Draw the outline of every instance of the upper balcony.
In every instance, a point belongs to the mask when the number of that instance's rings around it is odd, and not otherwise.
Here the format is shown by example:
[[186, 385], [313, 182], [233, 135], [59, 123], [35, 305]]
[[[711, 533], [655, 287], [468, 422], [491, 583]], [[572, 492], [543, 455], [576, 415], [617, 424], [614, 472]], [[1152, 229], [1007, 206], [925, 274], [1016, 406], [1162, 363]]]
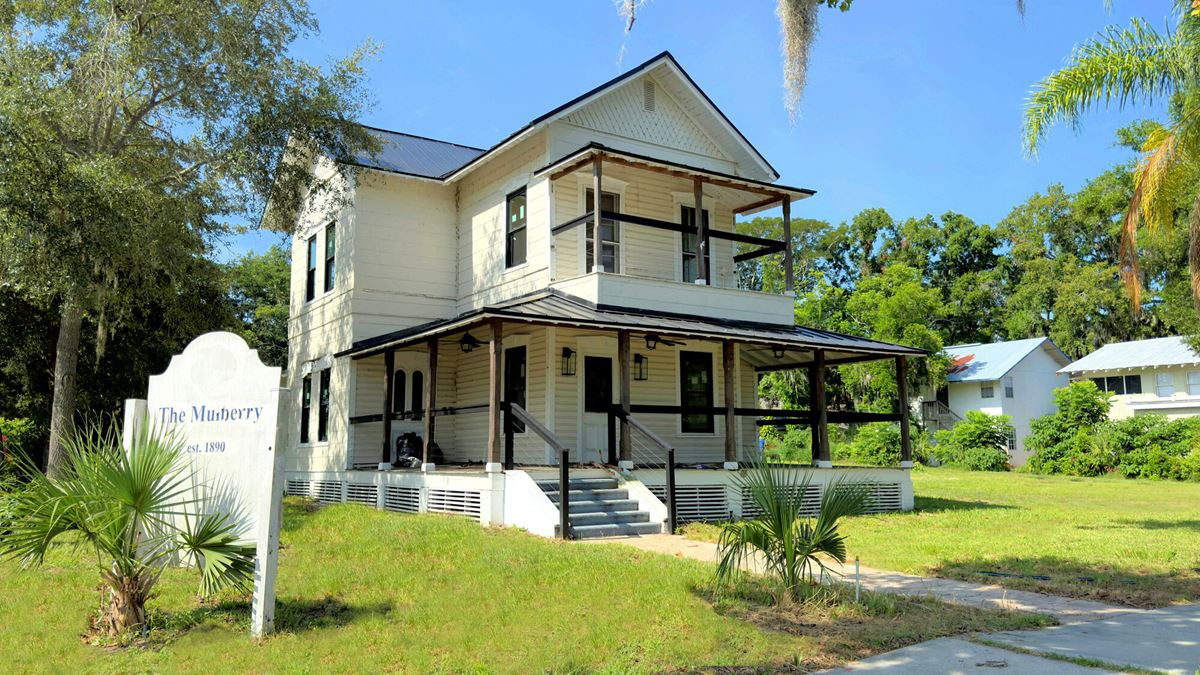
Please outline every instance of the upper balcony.
[[[792, 324], [793, 284], [791, 251], [785, 242], [790, 239], [790, 207], [792, 200], [810, 197], [814, 192], [710, 171], [592, 144], [539, 170], [538, 175], [548, 175], [551, 183], [552, 251], [550, 269], [553, 286], [601, 305], [638, 307], [711, 317], [785, 324]], [[780, 296], [744, 289], [745, 266], [766, 255], [782, 255], [786, 290]], [[783, 238], [778, 240], [746, 235], [735, 231], [735, 217], [779, 206], [783, 209]], [[704, 216], [697, 223], [697, 206]], [[601, 195], [598, 209], [595, 194]]]

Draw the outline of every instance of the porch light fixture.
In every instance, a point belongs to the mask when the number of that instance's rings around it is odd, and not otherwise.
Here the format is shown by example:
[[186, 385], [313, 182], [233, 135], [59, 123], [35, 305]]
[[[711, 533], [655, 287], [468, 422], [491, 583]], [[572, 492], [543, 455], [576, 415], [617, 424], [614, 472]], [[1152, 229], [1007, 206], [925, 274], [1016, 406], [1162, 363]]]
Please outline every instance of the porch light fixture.
[[644, 381], [648, 379], [648, 358], [640, 354], [635, 354], [633, 360], [633, 380]]
[[561, 374], [564, 376], [572, 376], [576, 375], [576, 352], [569, 347], [564, 346], [562, 350], [561, 365]]
[[647, 334], [644, 339], [647, 350], [655, 350], [659, 341], [658, 335], [651, 334]]
[[776, 359], [780, 359], [784, 358], [785, 354], [785, 350], [781, 347], [773, 347], [773, 354]]
[[459, 342], [460, 347], [463, 353], [470, 353], [476, 348], [484, 344], [468, 332], [463, 335]]

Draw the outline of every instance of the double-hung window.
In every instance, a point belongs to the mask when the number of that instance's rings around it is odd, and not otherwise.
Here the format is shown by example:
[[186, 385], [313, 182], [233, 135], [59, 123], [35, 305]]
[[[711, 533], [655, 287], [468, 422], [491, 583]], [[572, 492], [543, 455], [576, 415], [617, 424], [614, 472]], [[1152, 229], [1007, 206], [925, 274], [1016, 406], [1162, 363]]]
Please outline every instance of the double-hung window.
[[407, 375], [405, 371], [397, 369], [393, 372], [392, 395], [392, 405], [391, 409], [393, 413], [403, 413], [406, 409], [405, 402], [407, 382]]
[[681, 416], [681, 431], [685, 433], [712, 433], [714, 429], [714, 418], [710, 411], [714, 404], [713, 360], [712, 353], [679, 351], [680, 373], [680, 401], [683, 408], [706, 408], [704, 412], [693, 413], [685, 411]]
[[424, 410], [425, 403], [424, 396], [424, 376], [422, 371], [416, 370], [412, 372], [410, 409], [418, 418]]
[[327, 292], [334, 290], [336, 269], [335, 260], [336, 238], [335, 223], [330, 223], [325, 229], [325, 251], [324, 284], [324, 291]]
[[315, 234], [307, 239], [307, 260], [305, 294], [305, 302], [314, 300], [316, 288], [317, 248], [317, 239]]
[[1158, 372], [1155, 377], [1156, 383], [1156, 394], [1160, 397], [1170, 397], [1174, 395], [1175, 391], [1174, 375], [1170, 372]]
[[[601, 219], [601, 257], [602, 271], [612, 273], [618, 273], [620, 269], [620, 223], [610, 219]], [[586, 272], [592, 272], [594, 259], [594, 224], [590, 221], [583, 226], [586, 231]], [[620, 204], [619, 196], [613, 193], [601, 192], [600, 211], [618, 213]], [[585, 195], [585, 212], [591, 212], [594, 207], [594, 190], [588, 189]]]
[[1187, 390], [1189, 395], [1200, 395], [1200, 371], [1191, 371], [1187, 373]]
[[984, 399], [990, 399], [995, 397], [994, 386], [995, 382], [982, 382], [980, 385], [980, 396]]
[[1014, 398], [1015, 394], [1014, 378], [1010, 376], [1003, 379], [1004, 393], [1004, 397], [1010, 399]]
[[506, 249], [505, 254], [506, 268], [514, 267], [525, 263], [527, 259], [527, 205], [526, 188], [521, 189], [509, 194], [506, 201]]
[[312, 397], [312, 379], [311, 375], [305, 375], [302, 381], [301, 396], [300, 435], [300, 443], [306, 443], [310, 442], [310, 428]]
[[331, 367], [321, 371], [319, 380], [318, 423], [318, 442], [324, 442], [328, 441], [328, 427], [330, 411], [330, 403]]
[[[696, 231], [681, 233], [682, 281], [686, 283], [693, 283], [699, 278], [698, 251], [699, 237]], [[681, 224], [695, 229], [694, 207], [681, 206]], [[702, 212], [703, 224], [706, 230], [709, 226], [709, 211], [705, 208]], [[711, 255], [706, 250], [705, 259], [706, 265], [711, 271]]]

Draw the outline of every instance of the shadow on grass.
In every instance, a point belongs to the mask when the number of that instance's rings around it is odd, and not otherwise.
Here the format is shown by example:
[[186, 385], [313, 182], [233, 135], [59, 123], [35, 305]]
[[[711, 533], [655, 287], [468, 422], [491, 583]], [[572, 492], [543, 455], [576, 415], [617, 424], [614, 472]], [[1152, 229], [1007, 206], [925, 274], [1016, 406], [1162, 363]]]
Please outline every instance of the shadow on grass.
[[286, 497], [283, 502], [281, 522], [281, 531], [292, 532], [300, 529], [307, 523], [307, 517], [321, 509], [322, 505], [308, 498], [296, 497]]
[[1189, 530], [1200, 533], [1200, 520], [1166, 520], [1147, 518], [1149, 519], [1118, 519], [1115, 522], [1123, 526], [1149, 530], [1170, 530], [1174, 529]]
[[[392, 611], [393, 605], [388, 602], [362, 606], [349, 605], [331, 596], [319, 599], [278, 598], [276, 604], [275, 629], [279, 632], [299, 633], [312, 630], [344, 627], [366, 616], [385, 616]], [[249, 599], [222, 599], [222, 600], [175, 612], [152, 612], [150, 640], [142, 646], [152, 647], [165, 645], [187, 632], [223, 627], [235, 630], [248, 630], [251, 607]]]
[[979, 501], [970, 501], [932, 497], [916, 496], [914, 502], [915, 512], [936, 512], [970, 510], [1011, 509], [1018, 508], [1013, 506]]
[[1187, 569], [1168, 572], [1148, 571], [1105, 565], [1088, 565], [1054, 556], [975, 558], [943, 562], [930, 569], [935, 576], [999, 585], [1010, 588], [1141, 608], [1160, 607], [1174, 603], [1200, 600], [1200, 561], [1193, 566], [1199, 569]]

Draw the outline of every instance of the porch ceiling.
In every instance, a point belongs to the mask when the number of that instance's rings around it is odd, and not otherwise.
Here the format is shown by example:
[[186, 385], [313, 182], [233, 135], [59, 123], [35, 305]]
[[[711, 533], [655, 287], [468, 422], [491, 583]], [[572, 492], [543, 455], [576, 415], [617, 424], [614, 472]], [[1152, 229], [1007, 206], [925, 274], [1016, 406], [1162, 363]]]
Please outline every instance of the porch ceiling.
[[650, 333], [677, 339], [733, 340], [750, 347], [743, 349], [743, 357], [761, 369], [796, 367], [813, 361], [813, 350], [825, 350], [827, 364], [883, 359], [898, 356], [925, 356], [924, 350], [806, 327], [712, 319], [632, 308], [600, 305], [552, 289], [532, 294], [470, 312], [455, 318], [426, 324], [361, 341], [336, 356], [362, 358], [422, 342], [428, 338], [469, 328], [489, 319], [498, 318], [507, 321], [540, 325], [576, 326]]

